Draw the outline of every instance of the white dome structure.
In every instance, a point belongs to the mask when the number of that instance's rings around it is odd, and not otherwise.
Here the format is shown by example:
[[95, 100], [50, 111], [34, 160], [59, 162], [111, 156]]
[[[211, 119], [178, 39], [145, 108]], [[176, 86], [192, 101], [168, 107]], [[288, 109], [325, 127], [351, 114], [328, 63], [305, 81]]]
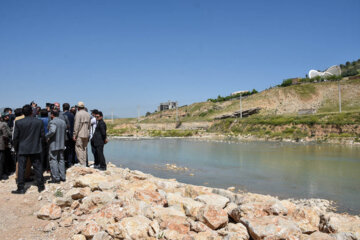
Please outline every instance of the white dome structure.
[[339, 66], [335, 65], [333, 66], [332, 66], [323, 72], [315, 70], [310, 70], [308, 75], [310, 79], [318, 76], [323, 77], [336, 76], [341, 75], [341, 68]]

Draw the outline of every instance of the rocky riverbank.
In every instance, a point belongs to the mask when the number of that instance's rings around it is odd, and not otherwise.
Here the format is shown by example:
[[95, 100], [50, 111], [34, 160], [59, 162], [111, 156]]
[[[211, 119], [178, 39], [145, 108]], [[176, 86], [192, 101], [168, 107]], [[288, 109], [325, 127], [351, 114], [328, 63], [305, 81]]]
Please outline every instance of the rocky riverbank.
[[209, 239], [273, 239], [360, 239], [360, 217], [331, 212], [329, 202], [319, 200], [298, 201], [290, 200], [280, 200], [272, 196], [248, 193], [235, 193], [228, 190], [211, 188], [180, 183], [173, 179], [162, 179], [137, 171], [119, 168], [110, 163], [106, 172], [78, 166], [70, 168], [67, 172], [67, 182], [59, 184], [47, 184], [45, 192], [37, 193], [35, 186], [28, 185], [27, 194], [19, 196], [10, 194], [10, 190], [16, 188], [13, 177], [0, 183], [0, 198], [1, 208], [0, 233], [3, 239], [71, 239], [75, 240], [96, 239], [192, 239], [196, 240]]

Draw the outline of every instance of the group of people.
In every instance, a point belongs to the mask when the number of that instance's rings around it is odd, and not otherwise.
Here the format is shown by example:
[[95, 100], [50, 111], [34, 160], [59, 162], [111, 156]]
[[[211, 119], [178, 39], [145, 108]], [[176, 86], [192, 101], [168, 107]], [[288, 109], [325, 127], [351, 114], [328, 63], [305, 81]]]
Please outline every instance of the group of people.
[[17, 189], [11, 192], [17, 194], [25, 194], [25, 181], [32, 181], [31, 175], [33, 172], [38, 188], [39, 193], [45, 189], [43, 176], [45, 171], [50, 171], [51, 175], [51, 183], [59, 183], [66, 180], [66, 169], [75, 164], [80, 164], [89, 167], [87, 146], [90, 140], [91, 149], [94, 156], [94, 168], [101, 170], [106, 170], [106, 161], [104, 155], [104, 146], [107, 142], [106, 128], [106, 124], [103, 120], [103, 116], [102, 112], [95, 109], [89, 114], [83, 102], [79, 102], [76, 106], [70, 107], [70, 104], [64, 103], [61, 111], [59, 103], [51, 104], [47, 103], [45, 108], [41, 109], [36, 103], [32, 102], [14, 110], [14, 115], [11, 108], [5, 108], [0, 119], [0, 179], [9, 175], [15, 172], [16, 176]]

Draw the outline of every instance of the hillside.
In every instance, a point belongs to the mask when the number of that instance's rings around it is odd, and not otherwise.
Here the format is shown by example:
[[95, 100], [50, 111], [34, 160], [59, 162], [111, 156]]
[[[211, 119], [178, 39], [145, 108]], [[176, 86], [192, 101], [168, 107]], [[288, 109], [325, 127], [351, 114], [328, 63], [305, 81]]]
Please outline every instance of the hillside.
[[[261, 107], [260, 115], [270, 115], [297, 114], [300, 109], [315, 109], [317, 113], [328, 113], [337, 112], [339, 108], [338, 101], [338, 82], [321, 82], [319, 83], [307, 83], [298, 85], [294, 85], [286, 87], [278, 87], [266, 90], [242, 99], [242, 106], [243, 110], [257, 107]], [[178, 109], [178, 113], [179, 117], [182, 122], [205, 121], [212, 121], [216, 117], [225, 114], [231, 113], [239, 110], [239, 100], [228, 101], [215, 103], [211, 102], [201, 102], [192, 104]], [[355, 79], [351, 80], [340, 80], [342, 103], [342, 111], [360, 111], [360, 79]], [[176, 119], [176, 110], [168, 110], [155, 113], [141, 119], [141, 123], [157, 123], [174, 122]]]

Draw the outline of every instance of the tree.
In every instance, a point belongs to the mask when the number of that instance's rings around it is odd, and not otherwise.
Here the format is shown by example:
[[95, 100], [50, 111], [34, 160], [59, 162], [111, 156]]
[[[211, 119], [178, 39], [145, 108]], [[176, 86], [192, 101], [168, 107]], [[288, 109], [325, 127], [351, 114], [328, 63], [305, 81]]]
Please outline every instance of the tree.
[[146, 117], [152, 114], [150, 112], [146, 112], [146, 116], [145, 114]]

